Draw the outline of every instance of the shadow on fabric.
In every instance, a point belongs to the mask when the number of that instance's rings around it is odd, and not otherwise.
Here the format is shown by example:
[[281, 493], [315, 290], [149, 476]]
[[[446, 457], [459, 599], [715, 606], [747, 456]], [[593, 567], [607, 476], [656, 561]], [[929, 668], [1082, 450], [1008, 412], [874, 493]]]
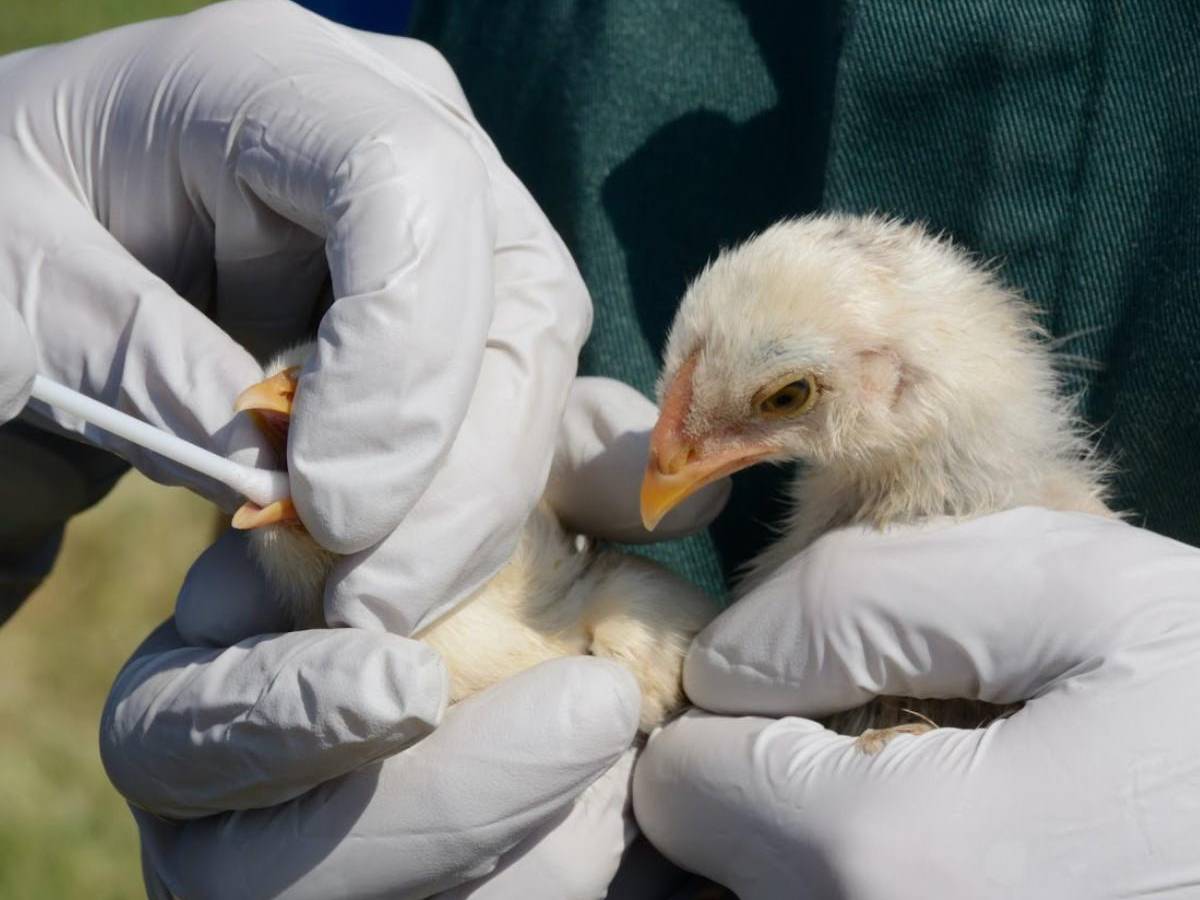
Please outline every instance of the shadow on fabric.
[[[626, 256], [634, 306], [642, 332], [659, 357], [680, 298], [689, 282], [720, 249], [739, 243], [779, 219], [816, 211], [821, 204], [837, 52], [839, 3], [783, 4], [759, 0], [744, 0], [739, 4], [776, 88], [778, 104], [742, 123], [710, 110], [693, 110], [662, 126], [605, 179], [602, 203]], [[780, 498], [786, 471], [763, 467], [739, 474], [729, 506], [711, 528], [726, 576], [774, 539], [770, 528], [786, 509]]]

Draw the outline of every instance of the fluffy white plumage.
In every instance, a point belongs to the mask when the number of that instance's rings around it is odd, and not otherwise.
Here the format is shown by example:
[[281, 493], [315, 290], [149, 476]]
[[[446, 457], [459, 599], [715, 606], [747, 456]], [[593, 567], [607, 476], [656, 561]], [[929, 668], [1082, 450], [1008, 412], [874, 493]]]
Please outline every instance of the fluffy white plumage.
[[[687, 290], [669, 335], [659, 392], [664, 412], [656, 433], [647, 483], [689, 482], [693, 489], [719, 475], [761, 460], [803, 462], [791, 486], [792, 510], [780, 538], [753, 561], [741, 588], [747, 590], [830, 528], [858, 522], [880, 527], [938, 516], [970, 517], [1026, 504], [1107, 515], [1104, 465], [1092, 450], [1057, 374], [1050, 349], [1030, 307], [968, 254], [917, 226], [872, 216], [827, 215], [783, 222], [714, 260]], [[901, 706], [914, 706], [946, 724], [978, 724], [979, 706], [942, 707], [909, 701], [875, 704], [835, 723], [849, 732], [901, 720]]]
[[[647, 732], [684, 706], [682, 663], [691, 640], [716, 613], [716, 605], [699, 589], [646, 559], [596, 547], [564, 531], [551, 510], [543, 504], [530, 516], [513, 557], [501, 571], [454, 610], [413, 636], [438, 649], [450, 674], [453, 703], [537, 663], [562, 656], [590, 654], [623, 663], [635, 675], [642, 693], [640, 727]], [[317, 544], [296, 521], [256, 528], [250, 532], [250, 549], [298, 629], [324, 626], [323, 595], [326, 578], [337, 557]], [[268, 376], [305, 363], [313, 348], [306, 344], [282, 355], [268, 366]]]

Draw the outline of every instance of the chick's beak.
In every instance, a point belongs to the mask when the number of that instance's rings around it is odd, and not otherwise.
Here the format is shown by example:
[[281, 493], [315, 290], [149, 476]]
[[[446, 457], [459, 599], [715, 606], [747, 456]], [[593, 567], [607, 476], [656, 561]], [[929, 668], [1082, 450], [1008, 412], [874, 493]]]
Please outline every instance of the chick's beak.
[[298, 379], [299, 367], [290, 367], [244, 390], [235, 401], [235, 411], [269, 412], [285, 416], [290, 416]]
[[[290, 367], [252, 386], [240, 394], [235, 403], [235, 412], [250, 412], [261, 431], [282, 460], [286, 460], [286, 449], [290, 420], [300, 367]], [[290, 498], [283, 498], [263, 508], [249, 500], [237, 510], [231, 522], [233, 529], [246, 530], [284, 522], [298, 522], [298, 516]]]
[[726, 476], [755, 464], [771, 455], [771, 449], [752, 446], [737, 446], [706, 456], [698, 455], [694, 448], [687, 445], [658, 449], [652, 439], [650, 457], [641, 486], [640, 505], [643, 526], [651, 532], [669, 512], [703, 487]]
[[641, 487], [640, 506], [642, 522], [647, 531], [653, 531], [666, 514], [701, 486], [701, 481], [694, 469], [683, 475], [681, 466], [672, 473], [670, 461], [666, 466], [666, 472], [659, 464], [652, 449], [650, 461], [647, 466]]
[[691, 406], [692, 381], [696, 360], [693, 356], [682, 368], [665, 393], [659, 418], [651, 437], [649, 457], [641, 488], [640, 507], [643, 526], [652, 532], [666, 514], [703, 487], [734, 472], [747, 467], [771, 455], [773, 449], [760, 444], [729, 438], [716, 444], [717, 449], [705, 451], [699, 448], [710, 442], [696, 442], [686, 434], [685, 424]]

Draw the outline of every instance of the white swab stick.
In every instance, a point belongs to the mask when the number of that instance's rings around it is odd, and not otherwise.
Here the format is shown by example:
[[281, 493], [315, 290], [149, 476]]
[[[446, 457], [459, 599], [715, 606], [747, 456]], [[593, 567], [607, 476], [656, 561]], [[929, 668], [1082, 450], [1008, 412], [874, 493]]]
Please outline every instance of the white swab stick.
[[290, 495], [287, 473], [279, 471], [257, 469], [236, 463], [37, 374], [32, 387], [32, 396], [51, 406], [76, 416], [106, 431], [163, 456], [226, 485], [260, 506], [265, 506]]

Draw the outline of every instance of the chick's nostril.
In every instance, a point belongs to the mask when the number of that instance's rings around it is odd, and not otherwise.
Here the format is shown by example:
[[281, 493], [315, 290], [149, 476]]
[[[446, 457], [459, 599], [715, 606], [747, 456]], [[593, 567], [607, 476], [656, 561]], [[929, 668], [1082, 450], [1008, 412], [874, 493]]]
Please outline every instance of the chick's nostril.
[[662, 474], [669, 475], [674, 475], [678, 473], [696, 458], [696, 450], [687, 444], [673, 449], [659, 459], [659, 469]]

